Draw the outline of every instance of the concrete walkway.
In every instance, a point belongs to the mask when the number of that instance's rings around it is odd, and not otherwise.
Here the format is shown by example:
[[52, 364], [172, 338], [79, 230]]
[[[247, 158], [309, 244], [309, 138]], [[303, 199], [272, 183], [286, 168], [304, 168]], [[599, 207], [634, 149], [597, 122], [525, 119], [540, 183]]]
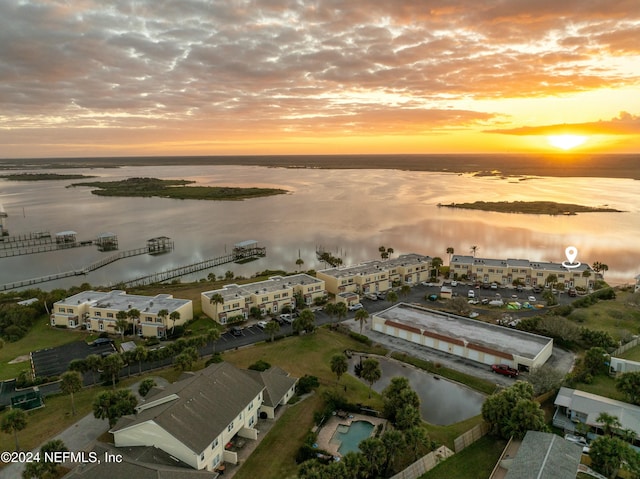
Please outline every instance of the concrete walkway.
[[[73, 452], [88, 451], [92, 448], [97, 438], [109, 430], [109, 425], [107, 420], [96, 419], [92, 412], [79, 420], [61, 433], [46, 441], [57, 439], [61, 439], [69, 451]], [[13, 479], [20, 478], [25, 466], [24, 464], [18, 463], [12, 463], [0, 470], [0, 479]], [[133, 384], [130, 388], [140, 400], [140, 398], [137, 392], [140, 382]], [[154, 379], [158, 385], [166, 385], [167, 381], [162, 378], [154, 377]], [[32, 450], [35, 454], [43, 444]], [[66, 464], [67, 467], [74, 467], [76, 464]]]

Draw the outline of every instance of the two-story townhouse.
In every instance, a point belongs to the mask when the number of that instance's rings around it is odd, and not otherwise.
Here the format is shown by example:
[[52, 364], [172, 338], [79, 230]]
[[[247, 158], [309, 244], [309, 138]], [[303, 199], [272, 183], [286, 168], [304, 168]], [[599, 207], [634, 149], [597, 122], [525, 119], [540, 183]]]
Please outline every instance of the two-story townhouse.
[[[192, 301], [174, 298], [169, 294], [160, 294], [153, 297], [138, 295], [130, 295], [120, 290], [113, 290], [108, 292], [86, 291], [54, 303], [53, 311], [51, 315], [51, 326], [57, 326], [64, 325], [68, 327], [77, 327], [83, 325], [88, 331], [105, 332], [114, 334], [119, 332], [116, 324], [120, 312], [126, 313], [128, 322], [133, 325], [134, 332], [140, 336], [147, 337], [164, 337], [171, 328], [182, 325], [193, 318], [193, 310]], [[132, 317], [129, 313], [136, 309], [139, 313], [139, 317]]]
[[556, 279], [555, 284], [563, 284], [565, 288], [580, 287], [586, 289], [592, 288], [596, 277], [588, 264], [582, 264], [575, 268], [566, 268], [562, 263], [544, 262], [536, 262], [524, 259], [516, 259], [510, 258], [505, 260], [489, 258], [477, 258], [467, 255], [453, 255], [450, 264], [450, 269], [454, 279], [466, 278], [472, 281], [487, 283], [495, 283], [503, 285], [521, 284], [527, 286], [543, 286], [547, 284], [550, 276], [554, 275]]
[[325, 281], [327, 291], [337, 295], [344, 293], [356, 293], [360, 295], [377, 292], [384, 292], [391, 288], [393, 284], [416, 284], [420, 281], [428, 279], [430, 273], [431, 257], [414, 254], [406, 254], [394, 259], [385, 261], [373, 261], [344, 267], [321, 270], [316, 273], [317, 277]]
[[234, 318], [240, 316], [246, 321], [253, 307], [259, 308], [262, 314], [277, 314], [285, 306], [295, 307], [304, 305], [296, 305], [295, 295], [300, 294], [305, 305], [312, 305], [315, 298], [327, 296], [324, 281], [302, 273], [286, 277], [275, 276], [263, 281], [241, 285], [235, 284], [226, 285], [220, 289], [201, 293], [201, 299], [202, 309], [205, 314], [221, 324], [225, 324]]
[[[135, 415], [122, 417], [111, 430], [116, 447], [146, 446], [159, 448], [195, 469], [215, 470], [225, 462], [237, 465], [238, 460], [237, 453], [225, 447], [239, 437], [255, 441], [258, 433], [256, 426], [262, 406], [269, 388], [260, 380], [260, 376], [254, 376], [227, 363], [214, 364], [197, 373], [187, 373], [178, 381], [164, 388], [154, 388], [145, 402], [137, 407]], [[278, 390], [286, 395], [295, 387], [296, 379], [288, 377], [281, 369], [274, 373], [280, 386]], [[281, 385], [285, 377], [289, 387]]]

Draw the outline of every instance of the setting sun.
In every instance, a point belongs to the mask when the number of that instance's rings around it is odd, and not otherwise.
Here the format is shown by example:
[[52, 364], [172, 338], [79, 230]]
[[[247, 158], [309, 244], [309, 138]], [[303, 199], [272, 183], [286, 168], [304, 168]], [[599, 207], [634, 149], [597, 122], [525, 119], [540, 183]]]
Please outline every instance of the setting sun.
[[547, 137], [548, 143], [553, 146], [564, 150], [568, 150], [581, 145], [586, 142], [587, 138], [586, 136], [575, 135], [567, 134], [561, 135], [551, 135]]

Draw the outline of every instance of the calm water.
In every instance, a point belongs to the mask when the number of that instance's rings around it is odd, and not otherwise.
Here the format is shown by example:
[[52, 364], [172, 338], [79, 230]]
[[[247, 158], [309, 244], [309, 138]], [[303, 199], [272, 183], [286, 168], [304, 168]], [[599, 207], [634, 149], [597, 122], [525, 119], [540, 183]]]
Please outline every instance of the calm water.
[[341, 442], [338, 452], [343, 456], [349, 452], [357, 452], [359, 451], [358, 447], [359, 443], [370, 436], [374, 428], [373, 424], [366, 421], [353, 421], [346, 432], [336, 431], [335, 435], [337, 440]]
[[[535, 260], [563, 261], [565, 247], [572, 244], [579, 249], [578, 261], [586, 262], [602, 261], [610, 266], [605, 278], [615, 283], [630, 283], [640, 271], [640, 190], [635, 180], [588, 178], [537, 178], [522, 180], [441, 173], [383, 170], [337, 170], [291, 169], [237, 166], [168, 166], [86, 170], [81, 173], [97, 175], [106, 180], [134, 177], [187, 178], [204, 185], [284, 187], [290, 194], [235, 202], [188, 201], [153, 198], [111, 198], [92, 195], [89, 188], [64, 188], [73, 181], [15, 182], [0, 180], [0, 202], [9, 216], [5, 222], [12, 234], [42, 231], [76, 230], [79, 240], [90, 239], [105, 231], [117, 233], [121, 250], [143, 247], [150, 236], [169, 235], [177, 246], [172, 253], [155, 257], [141, 256], [118, 261], [89, 275], [41, 284], [41, 288], [65, 287], [83, 281], [101, 286], [228, 253], [234, 243], [253, 238], [267, 247], [267, 258], [243, 265], [225, 265], [212, 270], [217, 276], [230, 269], [236, 274], [248, 276], [265, 269], [295, 270], [298, 254], [304, 261], [304, 269], [323, 267], [315, 258], [315, 248], [322, 247], [342, 257], [345, 264], [377, 258], [379, 245], [392, 246], [397, 254], [412, 252], [447, 258], [446, 247], [453, 246], [457, 254], [469, 254], [470, 246], [478, 245], [478, 256], [527, 258]], [[547, 200], [616, 207], [625, 213], [597, 213], [555, 217], [534, 215], [517, 215], [438, 208], [436, 204], [477, 200]], [[90, 246], [69, 251], [0, 259], [0, 284], [79, 268], [105, 256]], [[183, 280], [205, 278], [210, 271], [204, 271]], [[55, 170], [56, 173], [79, 173], [75, 170]]]
[[[420, 412], [423, 419], [431, 424], [440, 425], [450, 425], [478, 415], [481, 411], [485, 396], [464, 386], [442, 379], [436, 380], [433, 375], [395, 361], [378, 358], [382, 374], [381, 379], [372, 385], [372, 389], [380, 393], [390, 384], [393, 377], [402, 376], [408, 379], [411, 387], [418, 395], [420, 399]], [[350, 371], [352, 371], [357, 360], [354, 356], [350, 361]]]

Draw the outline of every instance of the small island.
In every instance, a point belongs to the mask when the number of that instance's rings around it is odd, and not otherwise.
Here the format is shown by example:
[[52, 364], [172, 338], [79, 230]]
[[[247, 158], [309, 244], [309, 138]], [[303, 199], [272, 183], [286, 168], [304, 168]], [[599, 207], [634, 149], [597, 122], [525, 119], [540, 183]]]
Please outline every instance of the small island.
[[251, 188], [228, 187], [186, 186], [196, 182], [188, 180], [163, 180], [155, 178], [129, 178], [125, 180], [106, 182], [93, 182], [73, 183], [70, 187], [85, 186], [99, 188], [91, 191], [93, 194], [103, 196], [136, 197], [156, 197], [176, 199], [221, 200], [238, 200], [289, 193], [282, 189], [249, 187]]
[[40, 173], [15, 173], [17, 174], [0, 175], [0, 177], [8, 180], [17, 181], [34, 181], [57, 180], [73, 180], [87, 178], [92, 178], [96, 177], [91, 175], [73, 174]]
[[478, 201], [471, 203], [462, 203], [438, 204], [439, 207], [446, 207], [508, 213], [537, 214], [558, 215], [575, 215], [579, 213], [596, 212], [621, 212], [623, 211], [607, 207], [593, 207], [581, 205], [551, 202], [552, 201], [519, 201], [507, 202], [509, 201], [493, 202]]

